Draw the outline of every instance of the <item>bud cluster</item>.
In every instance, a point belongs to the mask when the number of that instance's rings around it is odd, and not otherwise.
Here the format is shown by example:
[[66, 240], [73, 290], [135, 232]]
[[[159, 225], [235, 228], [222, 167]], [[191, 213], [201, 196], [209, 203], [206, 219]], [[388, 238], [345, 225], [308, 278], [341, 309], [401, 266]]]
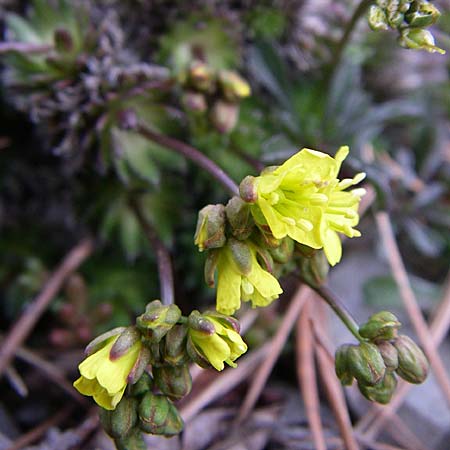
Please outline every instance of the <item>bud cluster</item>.
[[188, 70], [181, 74], [179, 78], [181, 86], [184, 92], [182, 99], [184, 107], [194, 117], [209, 117], [212, 125], [221, 133], [228, 133], [233, 130], [237, 122], [239, 113], [239, 102], [244, 98], [249, 96], [251, 92], [249, 84], [239, 74], [234, 71], [228, 70], [215, 70], [203, 61], [195, 60], [191, 64]]
[[102, 409], [101, 416], [102, 423], [107, 433], [116, 440], [118, 448], [129, 448], [131, 440], [138, 440], [141, 432], [169, 436], [177, 434], [183, 429], [183, 421], [174, 403], [188, 394], [193, 386], [188, 364], [194, 362], [205, 368], [213, 367], [217, 370], [223, 370], [225, 364], [235, 367], [235, 360], [248, 350], [239, 333], [239, 324], [236, 319], [214, 312], [201, 313], [194, 311], [187, 317], [182, 316], [180, 309], [175, 305], [164, 306], [158, 299], [148, 304], [144, 313], [137, 318], [135, 326], [114, 329], [98, 337], [86, 347], [87, 358], [79, 365], [81, 376], [73, 385], [82, 394], [92, 396]]
[[370, 401], [386, 404], [390, 401], [397, 385], [397, 375], [410, 383], [419, 384], [426, 380], [428, 369], [428, 362], [422, 350], [407, 335], [398, 335], [398, 330], [401, 325], [395, 315], [385, 310], [371, 316], [368, 321], [359, 328], [359, 334], [363, 339], [358, 345], [346, 344], [337, 349], [335, 359], [335, 367], [337, 375], [343, 385], [351, 385], [354, 379], [356, 379], [359, 390]]
[[445, 51], [436, 46], [433, 35], [426, 28], [434, 24], [440, 16], [439, 10], [427, 0], [378, 0], [369, 9], [368, 23], [373, 30], [388, 30], [389, 28], [397, 30], [399, 34], [398, 41], [402, 47], [413, 49], [422, 49], [434, 53], [434, 52], [445, 53]]

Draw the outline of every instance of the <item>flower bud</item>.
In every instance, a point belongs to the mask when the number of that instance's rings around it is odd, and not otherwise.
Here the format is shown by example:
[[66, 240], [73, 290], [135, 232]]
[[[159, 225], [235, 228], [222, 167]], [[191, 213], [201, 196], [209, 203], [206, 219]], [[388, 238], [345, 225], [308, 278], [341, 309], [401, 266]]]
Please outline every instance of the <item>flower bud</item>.
[[323, 284], [326, 280], [328, 275], [329, 269], [329, 264], [325, 255], [324, 251], [315, 251], [310, 258], [300, 258], [300, 268], [301, 276], [310, 284], [314, 286], [319, 286]]
[[175, 324], [177, 323], [181, 316], [181, 310], [175, 305], [164, 306], [159, 300], [155, 300], [147, 305], [145, 313], [138, 317], [136, 321], [137, 328], [143, 333], [145, 340], [151, 343], [158, 343]]
[[196, 230], [194, 238], [194, 242], [198, 247], [200, 252], [206, 249], [222, 247], [226, 242], [225, 231], [225, 207], [221, 204], [217, 204], [215, 205], [208, 205], [201, 209], [198, 215], [198, 218]]
[[397, 10], [398, 11], [388, 12], [387, 17], [388, 23], [391, 28], [397, 28], [402, 24], [404, 20], [404, 16], [401, 12]]
[[137, 382], [130, 387], [130, 395], [134, 397], [139, 397], [143, 395], [152, 389], [153, 383], [152, 377], [146, 372], [144, 372]]
[[226, 70], [223, 70], [219, 72], [218, 78], [219, 84], [221, 88], [226, 99], [231, 102], [235, 102], [242, 98], [248, 97], [252, 93], [249, 84], [241, 77], [235, 72]]
[[434, 36], [427, 30], [416, 28], [407, 28], [402, 31], [399, 40], [399, 44], [405, 48], [416, 49], [420, 49], [428, 51], [432, 53], [437, 52], [441, 54], [445, 54], [445, 51], [435, 45]]
[[279, 246], [275, 248], [270, 248], [269, 251], [274, 261], [278, 263], [283, 264], [287, 263], [291, 258], [293, 254], [294, 246], [294, 242], [291, 238], [287, 237], [282, 239]]
[[349, 344], [345, 344], [341, 346], [336, 350], [335, 359], [335, 368], [336, 374], [339, 379], [343, 385], [348, 386], [352, 384], [353, 380], [353, 376], [349, 368], [348, 363], [348, 350], [351, 346]]
[[349, 346], [347, 353], [347, 360], [348, 366], [353, 376], [357, 379], [360, 384], [369, 385], [374, 385], [380, 382], [385, 373], [385, 365], [381, 354], [376, 345], [369, 343], [363, 342], [356, 346]]
[[127, 397], [123, 397], [114, 410], [109, 411], [101, 408], [99, 412], [101, 423], [107, 434], [114, 438], [122, 438], [129, 434], [137, 422], [137, 413], [138, 403], [136, 399]]
[[388, 341], [381, 341], [376, 344], [380, 352], [384, 362], [387, 370], [392, 371], [396, 370], [398, 367], [398, 353], [395, 347]]
[[189, 70], [189, 80], [192, 86], [197, 89], [203, 92], [211, 92], [214, 88], [215, 81], [214, 74], [213, 70], [204, 62], [196, 61], [191, 66]]
[[368, 18], [368, 23], [372, 30], [376, 31], [383, 30], [387, 30], [388, 26], [386, 14], [384, 10], [380, 7], [376, 5], [372, 5], [369, 9]]
[[428, 372], [428, 360], [422, 351], [412, 339], [405, 335], [400, 335], [393, 343], [398, 353], [398, 365], [397, 374], [409, 383], [419, 384], [426, 380]]
[[239, 240], [244, 240], [248, 238], [253, 231], [254, 221], [251, 212], [250, 206], [239, 197], [235, 196], [230, 199], [225, 208], [226, 217], [232, 229], [232, 233], [235, 238]]
[[111, 338], [120, 334], [126, 330], [126, 327], [118, 327], [102, 334], [97, 337], [88, 344], [85, 349], [85, 355], [89, 356], [96, 352], [105, 346], [110, 339]]
[[166, 396], [162, 395], [156, 395], [150, 392], [148, 392], [140, 402], [138, 410], [140, 428], [145, 432], [157, 435], [172, 436], [180, 433], [183, 428], [183, 422], [176, 408]]
[[188, 112], [199, 113], [204, 113], [207, 109], [207, 104], [205, 96], [201, 93], [190, 91], [187, 92], [182, 95], [182, 102], [185, 108]]
[[414, 2], [411, 8], [405, 16], [406, 21], [413, 27], [422, 28], [427, 27], [435, 23], [441, 14], [439, 10], [432, 4], [427, 2]]
[[388, 311], [382, 311], [371, 316], [366, 323], [359, 328], [359, 332], [361, 336], [372, 341], [387, 340], [393, 340], [397, 335], [398, 329], [401, 325], [396, 316], [392, 313]]
[[217, 100], [213, 105], [211, 113], [211, 121], [216, 130], [223, 134], [231, 132], [234, 128], [237, 122], [239, 113], [239, 109], [237, 105], [232, 103], [227, 102], [222, 100]]
[[73, 51], [74, 47], [74, 42], [73, 38], [71, 34], [67, 29], [59, 28], [54, 31], [54, 39], [55, 47], [58, 52], [67, 53]]
[[188, 362], [189, 358], [186, 351], [187, 337], [187, 325], [175, 325], [166, 335], [164, 341], [163, 356], [163, 360], [168, 364], [174, 366], [183, 365]]
[[233, 259], [242, 275], [246, 275], [249, 274], [252, 268], [252, 255], [250, 250], [248, 246], [245, 242], [239, 241], [233, 238], [230, 238], [228, 243]]
[[387, 372], [381, 382], [373, 386], [369, 386], [359, 383], [358, 382], [358, 387], [360, 391], [369, 401], [376, 402], [381, 404], [385, 404], [389, 403], [395, 391], [397, 384], [397, 380], [395, 376], [392, 372]]
[[258, 198], [258, 193], [256, 183], [257, 179], [253, 176], [248, 175], [241, 182], [239, 186], [239, 192], [241, 197], [245, 202], [250, 203], [255, 203]]
[[155, 382], [161, 392], [174, 401], [179, 400], [188, 394], [192, 387], [192, 380], [189, 369], [187, 365], [175, 366], [163, 365], [162, 367], [153, 367], [153, 374]]

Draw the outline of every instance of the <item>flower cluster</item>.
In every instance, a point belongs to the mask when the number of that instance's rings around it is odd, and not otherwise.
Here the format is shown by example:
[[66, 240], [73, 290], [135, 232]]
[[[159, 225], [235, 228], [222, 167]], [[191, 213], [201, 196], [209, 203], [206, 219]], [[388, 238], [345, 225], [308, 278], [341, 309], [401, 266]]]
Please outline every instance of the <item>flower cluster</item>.
[[347, 189], [364, 180], [365, 174], [360, 173], [351, 178], [341, 180], [337, 178], [340, 167], [349, 152], [348, 147], [341, 147], [334, 158], [324, 153], [304, 148], [280, 166], [266, 168], [259, 177], [248, 176], [240, 183], [240, 197], [234, 197], [225, 205], [209, 205], [200, 211], [195, 238], [195, 242], [200, 251], [207, 250], [208, 254], [205, 266], [205, 276], [207, 284], [212, 287], [217, 286], [217, 310], [225, 314], [231, 314], [240, 307], [241, 301], [250, 301], [253, 306], [266, 306], [281, 294], [282, 290], [277, 279], [280, 275], [292, 269], [292, 263], [296, 262], [302, 272], [306, 267], [309, 275], [325, 274], [326, 270], [315, 270], [323, 263], [314, 250], [323, 250], [330, 265], [335, 265], [341, 260], [342, 248], [338, 232], [352, 238], [361, 235], [355, 227], [359, 222], [358, 208], [361, 197], [366, 191], [362, 188]]
[[[184, 318], [176, 305], [164, 306], [157, 299], [147, 305], [145, 313], [138, 317], [135, 326], [115, 329], [100, 336], [90, 343], [86, 349], [87, 358], [79, 364], [80, 377], [74, 382], [74, 387], [83, 395], [92, 396], [96, 403], [103, 408], [102, 420], [105, 430], [125, 448], [129, 439], [138, 439], [140, 431], [168, 436], [177, 434], [183, 429], [183, 422], [173, 402], [182, 398], [190, 392], [192, 383], [188, 363], [194, 362], [205, 368], [212, 367], [219, 371], [224, 369], [225, 364], [235, 367], [235, 362], [248, 348], [240, 336], [239, 322], [234, 318], [214, 312], [201, 313], [194, 311], [189, 316]], [[151, 376], [147, 370], [151, 365]]]
[[420, 348], [407, 335], [398, 335], [398, 330], [401, 325], [395, 315], [385, 310], [370, 317], [368, 321], [358, 329], [362, 339], [359, 345], [352, 345], [346, 344], [338, 348], [335, 359], [336, 373], [343, 385], [351, 385], [355, 378], [360, 391], [368, 400], [384, 404], [389, 403], [397, 385], [397, 375], [409, 383], [420, 384], [426, 379], [428, 372], [428, 361]]
[[388, 30], [389, 28], [396, 29], [399, 34], [398, 41], [401, 46], [411, 49], [425, 50], [432, 53], [437, 52], [445, 55], [445, 51], [435, 45], [434, 37], [426, 28], [435, 23], [441, 14], [437, 8], [427, 0], [377, 0], [375, 5], [370, 6], [368, 20], [370, 27], [374, 30]]

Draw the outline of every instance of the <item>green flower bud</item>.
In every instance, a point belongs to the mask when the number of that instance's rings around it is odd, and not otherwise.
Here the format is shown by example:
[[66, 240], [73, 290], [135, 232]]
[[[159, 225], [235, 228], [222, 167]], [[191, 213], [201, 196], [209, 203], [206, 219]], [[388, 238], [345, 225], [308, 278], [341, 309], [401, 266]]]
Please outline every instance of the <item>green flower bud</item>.
[[143, 395], [152, 389], [153, 383], [152, 377], [146, 372], [144, 372], [136, 383], [130, 387], [130, 395], [134, 397], [139, 397]]
[[158, 343], [175, 324], [177, 323], [181, 316], [181, 310], [175, 305], [164, 306], [159, 300], [155, 300], [147, 305], [145, 313], [138, 317], [136, 321], [137, 328], [142, 332], [146, 341], [152, 343]]
[[430, 3], [426, 2], [414, 2], [411, 8], [405, 16], [406, 21], [413, 27], [422, 28], [427, 27], [433, 24], [437, 21], [441, 14], [439, 10], [435, 6]]
[[137, 411], [138, 403], [136, 399], [127, 397], [123, 397], [114, 410], [106, 410], [101, 408], [99, 412], [101, 423], [107, 434], [114, 438], [121, 438], [127, 436], [136, 424], [137, 420]]
[[350, 371], [360, 384], [369, 385], [374, 385], [381, 381], [385, 373], [386, 368], [380, 352], [374, 344], [362, 342], [357, 346], [349, 346], [347, 353], [347, 363]]
[[396, 370], [398, 367], [398, 353], [396, 349], [390, 342], [386, 341], [381, 341], [376, 344], [380, 352], [384, 362], [387, 370], [392, 371]]
[[200, 113], [204, 113], [207, 109], [207, 104], [205, 96], [201, 93], [190, 91], [187, 92], [182, 95], [182, 102], [185, 109], [189, 112]]
[[182, 431], [184, 425], [181, 417], [176, 408], [166, 396], [162, 395], [156, 395], [150, 392], [148, 392], [140, 402], [138, 410], [140, 428], [145, 432], [157, 435], [172, 436], [178, 434]]
[[405, 335], [400, 335], [393, 343], [398, 353], [398, 365], [397, 374], [409, 383], [419, 384], [426, 380], [428, 373], [428, 360], [422, 351], [412, 339]]
[[183, 365], [189, 361], [189, 357], [186, 351], [187, 339], [187, 325], [175, 325], [166, 335], [164, 341], [163, 358], [166, 363], [175, 366]]
[[230, 199], [225, 208], [226, 217], [232, 229], [232, 233], [235, 238], [239, 240], [244, 240], [248, 238], [252, 232], [254, 227], [254, 221], [252, 216], [250, 206], [239, 197], [235, 196]]
[[291, 238], [287, 237], [282, 239], [279, 246], [275, 248], [270, 248], [269, 251], [274, 261], [278, 263], [283, 264], [287, 263], [292, 258], [294, 247], [294, 242]]
[[425, 50], [432, 53], [437, 52], [441, 54], [445, 54], [444, 50], [436, 46], [435, 45], [434, 37], [428, 30], [424, 30], [419, 28], [407, 28], [402, 30], [401, 34], [399, 38], [399, 44], [404, 47], [407, 48], [419, 50]]
[[207, 92], [208, 93], [213, 91], [215, 83], [215, 78], [213, 69], [206, 64], [199, 61], [195, 61], [190, 67], [188, 76], [191, 85], [195, 88], [203, 92]]
[[250, 203], [254, 203], [258, 200], [258, 196], [256, 184], [256, 178], [249, 175], [242, 180], [239, 186], [239, 192], [241, 197], [245, 202]]
[[380, 7], [376, 5], [372, 5], [369, 9], [368, 18], [368, 23], [372, 30], [376, 31], [383, 30], [387, 30], [388, 26], [386, 14], [384, 10]]
[[236, 104], [227, 102], [222, 100], [217, 100], [213, 105], [210, 118], [212, 123], [216, 130], [223, 134], [227, 134], [233, 130], [237, 122], [239, 114], [239, 109]]
[[403, 14], [399, 11], [393, 11], [395, 12], [388, 13], [387, 17], [388, 23], [391, 28], [398, 28], [403, 23], [404, 19], [404, 14]]
[[192, 387], [192, 380], [188, 366], [185, 365], [181, 366], [173, 366], [166, 365], [159, 367], [153, 367], [153, 373], [154, 379], [156, 384], [163, 394], [164, 394], [172, 400], [179, 400], [188, 394]]
[[85, 355], [89, 356], [95, 353], [106, 345], [112, 337], [116, 336], [120, 334], [126, 330], [126, 327], [118, 327], [102, 334], [97, 337], [88, 344], [85, 349]]
[[329, 264], [325, 255], [324, 251], [315, 251], [310, 258], [300, 258], [300, 270], [302, 278], [306, 280], [310, 284], [314, 286], [320, 286], [326, 281], [329, 270]]
[[198, 247], [200, 252], [206, 249], [222, 247], [226, 242], [225, 231], [225, 207], [221, 204], [217, 204], [215, 205], [208, 205], [201, 209], [198, 215], [198, 218], [196, 230], [194, 238], [194, 242]]
[[376, 402], [382, 404], [388, 404], [392, 398], [393, 394], [395, 391], [397, 384], [397, 380], [395, 376], [392, 372], [387, 372], [381, 382], [373, 386], [369, 386], [362, 384], [358, 383], [358, 387], [360, 391], [369, 401]]
[[341, 345], [336, 351], [335, 358], [335, 368], [336, 374], [339, 379], [343, 385], [348, 386], [352, 384], [353, 380], [353, 376], [350, 370], [348, 363], [348, 349], [352, 346], [348, 344]]
[[393, 340], [397, 335], [397, 331], [401, 324], [393, 313], [386, 311], [382, 311], [371, 316], [366, 323], [359, 328], [359, 332], [361, 336], [372, 341], [387, 340]]
[[248, 97], [252, 93], [249, 84], [241, 77], [235, 72], [226, 70], [223, 70], [219, 72], [218, 78], [219, 84], [221, 88], [226, 99], [231, 102], [235, 102], [242, 98]]

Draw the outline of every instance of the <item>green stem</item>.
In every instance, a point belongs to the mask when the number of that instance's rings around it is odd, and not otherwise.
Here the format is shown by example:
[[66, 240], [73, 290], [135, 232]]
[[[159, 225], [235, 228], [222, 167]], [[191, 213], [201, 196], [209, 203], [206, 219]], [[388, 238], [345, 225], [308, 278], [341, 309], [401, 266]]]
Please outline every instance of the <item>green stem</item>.
[[304, 280], [303, 281], [312, 289], [330, 306], [343, 323], [359, 342], [364, 342], [364, 340], [359, 333], [359, 326], [358, 324], [347, 309], [340, 300], [327, 286], [323, 285], [319, 286], [311, 284]]
[[[366, 12], [369, 7], [373, 2], [373, 0], [362, 0], [358, 5], [354, 11], [348, 23], [340, 40], [337, 45], [332, 62], [331, 67], [331, 75], [332, 75], [335, 69], [337, 68], [341, 61], [343, 53], [350, 39], [351, 35], [355, 28], [358, 21]], [[333, 78], [330, 75], [330, 79]]]

